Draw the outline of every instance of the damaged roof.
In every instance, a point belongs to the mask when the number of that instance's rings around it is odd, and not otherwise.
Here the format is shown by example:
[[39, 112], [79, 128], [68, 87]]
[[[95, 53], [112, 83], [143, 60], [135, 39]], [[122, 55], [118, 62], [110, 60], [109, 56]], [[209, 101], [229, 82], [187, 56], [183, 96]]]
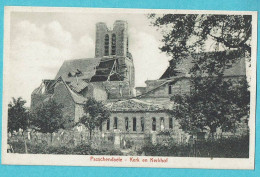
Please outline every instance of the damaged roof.
[[159, 111], [163, 111], [167, 110], [167, 108], [160, 104], [151, 103], [136, 99], [128, 99], [130, 100], [126, 100], [114, 102], [108, 103], [106, 106], [113, 112], [136, 112], [149, 111], [154, 112]]
[[80, 92], [88, 86], [88, 83], [82, 80], [76, 80], [72, 82], [69, 84], [69, 85], [72, 90], [78, 93]]
[[74, 92], [66, 83], [63, 79], [64, 78], [60, 78], [60, 79], [67, 89], [71, 96], [74, 102], [78, 104], [84, 104], [84, 102], [88, 99]]
[[91, 78], [90, 82], [96, 82], [107, 81], [113, 69], [114, 65], [116, 61], [116, 59], [107, 59], [105, 60], [101, 60], [98, 66], [97, 66], [95, 75]]
[[177, 76], [181, 74], [181, 72], [174, 68], [170, 66], [169, 66], [160, 78], [161, 79], [169, 78], [175, 76]]
[[[52, 87], [56, 87], [54, 86], [59, 82], [60, 82], [65, 86], [71, 97], [76, 104], [84, 104], [84, 102], [88, 99], [86, 98], [81, 95], [77, 93], [76, 94], [76, 89], [74, 92], [70, 86], [62, 79], [64, 78], [60, 77], [54, 82], [56, 83], [53, 83]], [[43, 82], [42, 83], [39, 87], [34, 90], [32, 94], [46, 94], [43, 90], [45, 86]], [[55, 95], [55, 93], [49, 94], [47, 92], [47, 95], [48, 97], [44, 100], [42, 101], [46, 101]], [[81, 89], [77, 88], [75, 88], [79, 90]], [[84, 85], [83, 83], [82, 85]]]
[[101, 59], [99, 58], [88, 58], [86, 59], [80, 59], [70, 60], [64, 61], [64, 62], [60, 68], [55, 78], [55, 80], [59, 78], [60, 77], [62, 77], [64, 81], [69, 82], [75, 81], [76, 75], [78, 79], [83, 79], [90, 80], [93, 75], [95, 75], [96, 69], [96, 68], [99, 64]]
[[[112, 80], [122, 80], [121, 76], [117, 73], [112, 73], [113, 69], [117, 59], [115, 58], [90, 58], [86, 59], [82, 59], [70, 60], [64, 61], [55, 78], [56, 81], [59, 77], [62, 77], [65, 82], [72, 82], [76, 80], [76, 79], [81, 80], [83, 80], [93, 82], [98, 82], [107, 81], [112, 74]], [[81, 87], [79, 88], [75, 88], [78, 89], [82, 89]]]

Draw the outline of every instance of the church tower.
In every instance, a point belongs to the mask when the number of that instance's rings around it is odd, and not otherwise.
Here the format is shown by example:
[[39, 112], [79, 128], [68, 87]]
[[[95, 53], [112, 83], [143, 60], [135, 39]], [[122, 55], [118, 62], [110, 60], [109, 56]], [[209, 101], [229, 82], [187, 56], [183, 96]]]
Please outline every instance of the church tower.
[[120, 20], [116, 20], [113, 25], [113, 29], [109, 29], [105, 23], [104, 22], [100, 22], [96, 24], [96, 36], [95, 57], [98, 58], [102, 58], [102, 60], [116, 59], [118, 62], [118, 72], [124, 77], [124, 81], [128, 81], [130, 86], [131, 92], [133, 92], [135, 85], [135, 72], [133, 60], [132, 56], [129, 51], [128, 48], [128, 23], [125, 21]]
[[114, 23], [112, 30], [109, 30], [105, 23], [101, 22], [97, 23], [96, 26], [96, 44], [95, 57], [100, 58], [100, 57], [109, 56], [113, 56], [130, 57], [128, 49], [128, 25], [126, 21], [118, 20]]

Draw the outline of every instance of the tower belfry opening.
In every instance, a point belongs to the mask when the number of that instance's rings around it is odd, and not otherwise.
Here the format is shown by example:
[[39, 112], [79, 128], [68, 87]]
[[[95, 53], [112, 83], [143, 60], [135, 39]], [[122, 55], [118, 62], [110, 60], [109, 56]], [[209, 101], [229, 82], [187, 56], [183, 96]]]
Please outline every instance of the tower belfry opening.
[[128, 51], [128, 25], [126, 21], [118, 20], [114, 22], [112, 30], [111, 28], [110, 30], [104, 22], [100, 22], [96, 24], [96, 48], [95, 57], [100, 58], [98, 57], [109, 56], [119, 56], [131, 58]]

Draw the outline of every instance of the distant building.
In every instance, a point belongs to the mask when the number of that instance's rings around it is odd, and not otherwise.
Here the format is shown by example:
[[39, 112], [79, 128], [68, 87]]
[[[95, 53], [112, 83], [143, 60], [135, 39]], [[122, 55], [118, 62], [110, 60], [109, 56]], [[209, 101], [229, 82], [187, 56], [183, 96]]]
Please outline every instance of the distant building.
[[[169, 66], [163, 74], [158, 80], [148, 80], [144, 83], [146, 83], [146, 87], [136, 87], [137, 98], [141, 99], [148, 98], [169, 98], [174, 95], [179, 94], [189, 94], [191, 90], [190, 77], [191, 79], [189, 72], [193, 65], [192, 61], [194, 57], [199, 57], [202, 55], [209, 57], [215, 57], [212, 55], [220, 55], [227, 51], [218, 51], [216, 52], [209, 52], [197, 54], [194, 54], [181, 61], [181, 63], [177, 64], [176, 68], [171, 66], [175, 65], [173, 60], [169, 61]], [[238, 61], [234, 63], [230, 67], [226, 68], [223, 74], [225, 78], [230, 79], [238, 80], [246, 77], [246, 70], [245, 57], [242, 57], [236, 60]], [[235, 51], [228, 51], [231, 52], [237, 52]]]
[[[89, 98], [94, 98], [105, 103], [111, 111], [111, 115], [110, 119], [103, 123], [101, 128], [104, 136], [108, 136], [112, 133], [119, 132], [127, 139], [141, 141], [146, 137], [154, 133], [166, 130], [172, 130], [176, 132], [176, 137], [179, 141], [183, 140], [182, 136], [188, 136], [180, 129], [177, 121], [167, 113], [167, 109], [171, 108], [170, 97], [175, 94], [186, 93], [190, 93], [190, 85], [188, 73], [192, 63], [181, 63], [177, 68], [180, 70], [173, 70], [170, 65], [162, 76], [157, 80], [146, 80], [146, 87], [135, 87], [135, 71], [133, 59], [128, 49], [128, 27], [127, 22], [118, 20], [114, 23], [112, 31], [108, 29], [105, 23], [100, 22], [96, 24], [96, 39], [95, 58], [78, 59], [65, 61], [60, 68], [54, 80], [43, 80], [42, 84], [32, 92], [31, 99], [31, 109], [33, 109], [39, 104], [49, 99], [54, 99], [59, 103], [64, 104], [63, 112], [65, 118], [72, 122], [76, 122], [84, 115], [83, 106], [84, 102]], [[245, 77], [245, 67], [244, 58], [233, 67], [226, 71], [227, 77]], [[137, 94], [135, 96], [135, 88]]]

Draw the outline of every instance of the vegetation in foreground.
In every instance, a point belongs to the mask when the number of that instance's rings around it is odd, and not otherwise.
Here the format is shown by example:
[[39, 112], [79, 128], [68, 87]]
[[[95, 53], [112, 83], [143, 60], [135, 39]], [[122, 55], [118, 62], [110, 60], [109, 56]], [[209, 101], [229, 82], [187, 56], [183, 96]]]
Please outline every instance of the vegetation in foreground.
[[[153, 144], [150, 142], [146, 143], [142, 148], [138, 150], [136, 155], [157, 156], [163, 156], [186, 157], [200, 157], [223, 158], [249, 158], [249, 135], [246, 136], [229, 138], [225, 138], [214, 140], [210, 140], [198, 141], [192, 145], [179, 145], [175, 143], [171, 142], [162, 144]], [[56, 146], [48, 145], [44, 143], [34, 144], [27, 142], [27, 153], [32, 154], [52, 154], [85, 155], [129, 155], [124, 153], [119, 150], [111, 147], [107, 148], [96, 148], [88, 144], [80, 144], [74, 147], [70, 146]], [[9, 142], [12, 146], [15, 153], [19, 153], [23, 154], [26, 153], [25, 148], [24, 141], [20, 140], [21, 141], [17, 141]]]
[[204, 157], [227, 158], [249, 158], [249, 137], [247, 134], [247, 136], [228, 138], [224, 138], [216, 140], [213, 140], [197, 141], [193, 146], [189, 145], [179, 145], [171, 143], [167, 144], [159, 144], [153, 145], [152, 143], [148, 143], [144, 146], [138, 151], [140, 156], [143, 152], [144, 152], [146, 156], [166, 156], [189, 157]]
[[[27, 143], [27, 150], [28, 154], [60, 154], [79, 155], [123, 155], [123, 153], [119, 150], [112, 148], [94, 148], [89, 144], [80, 144], [74, 147], [64, 146], [54, 146], [48, 145], [44, 143], [37, 144]], [[25, 146], [23, 141], [19, 141], [15, 142], [12, 142], [10, 143], [13, 148], [14, 152], [23, 154], [27, 151], [25, 151]]]

